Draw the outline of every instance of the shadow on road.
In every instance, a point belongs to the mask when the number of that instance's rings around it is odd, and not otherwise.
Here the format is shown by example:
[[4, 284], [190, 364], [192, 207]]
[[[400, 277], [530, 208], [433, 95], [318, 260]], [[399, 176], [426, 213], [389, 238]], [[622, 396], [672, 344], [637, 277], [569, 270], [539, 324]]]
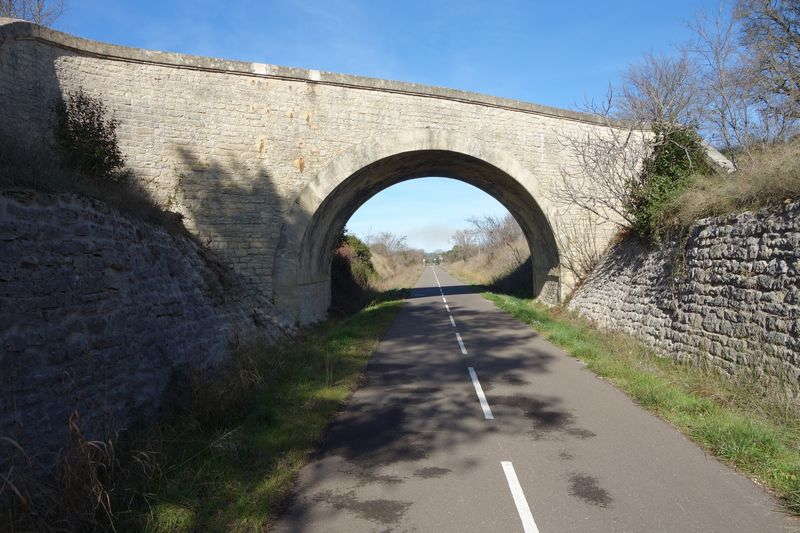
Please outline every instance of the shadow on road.
[[[322, 444], [300, 477], [297, 493], [281, 525], [298, 532], [321, 508], [330, 517], [343, 513], [361, 516], [387, 529], [399, 523], [411, 503], [401, 499], [376, 501], [359, 499], [360, 487], [375, 485], [391, 486], [393, 491], [409, 483], [414, 487], [428, 479], [464, 474], [483, 465], [485, 459], [470, 453], [482, 441], [496, 434], [528, 435], [531, 440], [553, 439], [560, 440], [592, 438], [594, 433], [579, 426], [573, 414], [566, 410], [560, 398], [529, 393], [527, 375], [548, 373], [554, 356], [531, 345], [537, 333], [504, 313], [483, 311], [452, 302], [457, 322], [468, 337], [469, 355], [460, 355], [453, 329], [441, 302], [439, 287], [414, 288], [405, 310], [401, 313], [367, 366], [364, 382], [344, 411], [331, 425]], [[490, 395], [490, 403], [503, 423], [485, 423], [467, 373], [468, 366], [474, 367], [490, 392], [493, 384], [504, 391]], [[469, 285], [449, 285], [441, 288], [445, 296], [480, 293], [483, 288]], [[367, 517], [364, 513], [369, 507], [374, 511]]]
[[[442, 286], [441, 289], [445, 296], [468, 294], [479, 294], [489, 289], [485, 286], [473, 285], [465, 285], [454, 285]], [[440, 289], [436, 286], [429, 287], [419, 287], [412, 289], [406, 299], [414, 299], [435, 296], [440, 296]]]

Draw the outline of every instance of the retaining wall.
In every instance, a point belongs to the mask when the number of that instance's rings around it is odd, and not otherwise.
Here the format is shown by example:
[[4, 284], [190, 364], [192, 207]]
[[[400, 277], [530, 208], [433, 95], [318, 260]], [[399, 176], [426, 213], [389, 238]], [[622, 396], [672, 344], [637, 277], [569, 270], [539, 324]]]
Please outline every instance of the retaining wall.
[[[271, 338], [277, 332], [269, 303], [255, 298], [237, 283], [237, 279], [191, 239], [125, 215], [101, 203], [76, 196], [7, 191], [0, 194], [0, 434], [14, 439], [41, 465], [51, 464], [66, 441], [67, 419], [74, 410], [79, 412], [81, 427], [89, 438], [101, 438], [157, 413], [164, 400], [179, 389], [170, 385], [184, 380], [193, 372], [204, 372], [224, 361], [236, 341], [258, 334]], [[0, 462], [8, 458], [9, 449], [3, 447]]]
[[665, 354], [680, 359], [706, 361], [731, 375], [748, 369], [767, 380], [784, 384], [797, 391], [800, 385], [800, 203], [791, 203], [778, 208], [702, 220], [693, 226], [685, 245], [674, 243], [658, 249], [649, 249], [634, 239], [628, 239], [612, 248], [589, 279], [574, 295], [568, 306], [605, 327], [621, 330], [639, 337]]

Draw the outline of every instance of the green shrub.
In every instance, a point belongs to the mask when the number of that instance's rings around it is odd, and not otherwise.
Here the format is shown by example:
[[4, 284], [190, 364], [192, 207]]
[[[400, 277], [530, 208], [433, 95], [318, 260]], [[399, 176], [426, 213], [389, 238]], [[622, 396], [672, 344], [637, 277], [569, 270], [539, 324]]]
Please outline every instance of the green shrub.
[[11, 131], [0, 131], [0, 190], [25, 189], [47, 194], [73, 194], [98, 200], [136, 218], [159, 225], [176, 234], [190, 236], [183, 224], [181, 214], [169, 211], [169, 207], [156, 198], [141, 179], [130, 169], [123, 170], [124, 163], [116, 133], [117, 121], [108, 118], [108, 111], [102, 102], [79, 89], [53, 105], [55, 117], [52, 134], [55, 143], [43, 141], [38, 136], [30, 137], [16, 135]]
[[108, 112], [102, 101], [85, 93], [81, 88], [67, 94], [67, 98], [56, 103], [55, 110], [57, 121], [55, 133], [57, 144], [68, 166], [86, 177], [99, 180], [108, 179], [115, 181], [121, 180], [124, 176], [120, 171], [124, 165], [124, 159], [119, 148], [116, 130], [119, 123], [114, 119], [107, 117]]
[[337, 239], [332, 255], [331, 268], [331, 310], [338, 313], [349, 314], [357, 311], [369, 303], [375, 296], [375, 291], [370, 282], [378, 276], [371, 259], [372, 255], [369, 247], [354, 235], [348, 235], [346, 227]]
[[338, 246], [347, 245], [353, 250], [357, 259], [368, 265], [371, 270], [373, 271], [371, 262], [372, 256], [371, 251], [367, 245], [357, 237], [351, 234], [347, 234], [347, 229], [345, 228], [340, 237], [338, 242]]
[[698, 174], [709, 175], [713, 174], [713, 168], [707, 160], [705, 147], [696, 131], [690, 127], [668, 128], [656, 125], [653, 130], [655, 136], [652, 153], [644, 161], [638, 182], [632, 184], [632, 190], [624, 208], [632, 215], [633, 223], [632, 230], [641, 237], [658, 240], [664, 227], [663, 222], [675, 200], [690, 184], [693, 176]]

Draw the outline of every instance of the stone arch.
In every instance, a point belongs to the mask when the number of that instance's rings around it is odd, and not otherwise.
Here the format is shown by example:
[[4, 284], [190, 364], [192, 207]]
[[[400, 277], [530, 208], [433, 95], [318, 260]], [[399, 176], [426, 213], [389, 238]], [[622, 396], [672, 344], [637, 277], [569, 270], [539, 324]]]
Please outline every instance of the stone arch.
[[384, 189], [405, 180], [429, 176], [438, 176], [454, 178], [475, 186], [497, 199], [518, 221], [528, 241], [532, 256], [534, 296], [554, 304], [560, 300], [559, 252], [551, 224], [536, 199], [543, 197], [540, 183], [529, 169], [483, 141], [451, 131], [425, 128], [388, 135], [376, 136], [340, 154], [311, 180], [288, 209], [281, 232], [274, 267], [274, 298], [279, 307], [287, 311], [291, 320], [302, 324], [315, 321], [324, 317], [330, 302], [330, 252], [335, 238], [355, 211], [372, 196]]

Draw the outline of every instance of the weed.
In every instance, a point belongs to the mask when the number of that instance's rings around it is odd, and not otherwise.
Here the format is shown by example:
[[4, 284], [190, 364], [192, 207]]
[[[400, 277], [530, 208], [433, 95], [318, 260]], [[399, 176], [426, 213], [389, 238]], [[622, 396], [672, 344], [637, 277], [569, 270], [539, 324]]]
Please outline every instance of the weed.
[[68, 517], [70, 522], [84, 527], [105, 526], [115, 532], [111, 500], [107, 489], [113, 483], [115, 456], [112, 440], [103, 441], [89, 440], [85, 438], [79, 426], [79, 416], [77, 411], [71, 414], [68, 421], [69, 443], [62, 460], [61, 473], [62, 501], [64, 515]]
[[706, 158], [705, 149], [697, 132], [692, 128], [669, 128], [656, 124], [653, 129], [654, 137], [652, 151], [642, 163], [642, 170], [636, 181], [630, 184], [630, 190], [623, 200], [623, 206], [630, 218], [632, 231], [641, 237], [658, 241], [662, 238], [663, 219], [667, 216], [669, 208], [677, 197], [687, 188], [693, 175], [711, 175], [713, 170]]
[[[3, 505], [4, 521], [0, 529], [7, 528], [11, 531], [60, 531], [91, 530], [115, 531], [115, 519], [112, 507], [111, 491], [116, 479], [117, 456], [111, 439], [101, 441], [86, 439], [80, 427], [80, 418], [78, 412], [74, 410], [67, 419], [68, 437], [67, 443], [59, 458], [55, 473], [34, 461], [16, 441], [7, 437], [0, 439], [12, 447], [14, 456], [10, 457], [9, 468], [5, 474], [0, 474], [0, 501]], [[15, 473], [15, 465], [20, 457], [25, 468]]]

